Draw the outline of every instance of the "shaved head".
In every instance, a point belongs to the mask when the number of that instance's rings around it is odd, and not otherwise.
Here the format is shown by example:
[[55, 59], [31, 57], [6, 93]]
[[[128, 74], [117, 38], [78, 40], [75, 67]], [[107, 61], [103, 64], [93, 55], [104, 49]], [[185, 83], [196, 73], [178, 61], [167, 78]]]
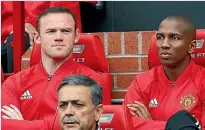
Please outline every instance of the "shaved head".
[[164, 23], [168, 21], [174, 21], [178, 23], [180, 27], [179, 29], [183, 32], [185, 33], [189, 33], [189, 36], [192, 36], [190, 37], [191, 39], [189, 40], [195, 40], [196, 38], [196, 29], [192, 22], [187, 18], [183, 16], [179, 16], [175, 15], [173, 16], [169, 16], [162, 21], [159, 26], [160, 29], [160, 26]]
[[185, 17], [183, 16], [170, 16], [166, 18], [160, 23], [160, 24], [158, 28], [157, 35], [156, 33], [157, 41], [158, 55], [160, 56], [160, 60], [163, 65], [169, 68], [173, 68], [182, 67], [183, 69], [186, 68], [189, 63], [191, 58], [190, 54], [194, 51], [196, 44], [196, 29], [192, 22]]

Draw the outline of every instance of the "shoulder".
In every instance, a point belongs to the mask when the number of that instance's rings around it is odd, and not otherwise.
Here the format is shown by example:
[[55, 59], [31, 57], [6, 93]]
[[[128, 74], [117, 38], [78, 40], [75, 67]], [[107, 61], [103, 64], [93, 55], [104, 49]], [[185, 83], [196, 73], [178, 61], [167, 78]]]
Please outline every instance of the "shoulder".
[[205, 81], [205, 68], [199, 65], [196, 65], [194, 62], [192, 70], [192, 79], [195, 83], [199, 84], [197, 83], [201, 83]]
[[39, 70], [37, 69], [37, 65], [31, 67], [18, 72], [16, 74], [9, 76], [5, 82], [8, 82], [13, 81], [15, 83], [20, 83], [20, 81], [29, 76], [34, 76], [32, 75], [36, 72], [35, 71]]
[[150, 70], [146, 72], [140, 73], [142, 74], [137, 75], [134, 77], [134, 81], [139, 87], [142, 91], [143, 91], [149, 87], [151, 83], [152, 84], [154, 82], [158, 81], [158, 79], [160, 74], [161, 64], [160, 66], [156, 66], [154, 67]]
[[76, 68], [76, 74], [80, 74], [86, 76], [87, 76], [95, 80], [102, 85], [102, 82], [104, 82], [104, 79], [103, 72], [99, 72], [95, 71], [92, 69], [82, 64], [75, 62]]
[[[34, 65], [33, 67], [25, 69], [13, 75], [8, 77], [4, 82], [2, 85], [2, 91], [10, 91], [12, 92], [17, 91], [15, 92], [21, 91], [19, 90], [23, 88], [27, 85], [23, 83], [25, 82], [24, 81], [28, 78], [31, 78], [32, 80], [35, 71], [36, 69], [36, 68]], [[29, 80], [28, 80], [29, 82], [31, 81]]]

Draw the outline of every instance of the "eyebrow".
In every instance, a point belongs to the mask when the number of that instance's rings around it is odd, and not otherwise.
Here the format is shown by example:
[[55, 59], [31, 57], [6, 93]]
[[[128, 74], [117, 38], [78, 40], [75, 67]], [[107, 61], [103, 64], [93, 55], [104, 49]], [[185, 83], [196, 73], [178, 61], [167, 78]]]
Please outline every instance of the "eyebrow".
[[61, 101], [58, 103], [65, 104], [69, 102], [73, 103], [71, 104], [79, 102], [84, 102], [80, 100], [70, 100], [68, 101]]
[[[176, 33], [168, 33], [168, 35], [177, 35], [182, 36], [182, 34]], [[164, 33], [157, 32], [156, 35], [164, 35]]]
[[[64, 27], [62, 28], [59, 29], [62, 30], [73, 30], [69, 27]], [[51, 27], [52, 28], [47, 28], [46, 31], [52, 30], [56, 30], [60, 28], [53, 28]]]

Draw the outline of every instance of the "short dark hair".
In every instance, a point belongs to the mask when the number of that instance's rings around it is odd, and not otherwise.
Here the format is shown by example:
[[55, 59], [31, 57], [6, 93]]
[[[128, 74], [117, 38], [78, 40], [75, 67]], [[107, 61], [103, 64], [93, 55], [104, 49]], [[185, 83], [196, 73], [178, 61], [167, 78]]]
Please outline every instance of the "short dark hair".
[[75, 31], [77, 27], [77, 24], [76, 17], [72, 11], [66, 8], [58, 6], [54, 6], [56, 7], [51, 7], [46, 9], [42, 12], [40, 14], [37, 19], [37, 28], [40, 33], [40, 20], [42, 17], [48, 15], [46, 14], [57, 13], [67, 13], [71, 15], [74, 20], [75, 26]]
[[92, 99], [94, 106], [96, 106], [100, 104], [102, 104], [103, 94], [103, 90], [101, 86], [94, 80], [87, 76], [81, 75], [75, 74], [77, 75], [74, 75], [67, 77], [62, 81], [57, 90], [58, 93], [60, 89], [61, 89], [67, 85], [70, 86], [68, 85], [76, 86], [83, 85], [81, 86], [89, 87], [91, 91]]

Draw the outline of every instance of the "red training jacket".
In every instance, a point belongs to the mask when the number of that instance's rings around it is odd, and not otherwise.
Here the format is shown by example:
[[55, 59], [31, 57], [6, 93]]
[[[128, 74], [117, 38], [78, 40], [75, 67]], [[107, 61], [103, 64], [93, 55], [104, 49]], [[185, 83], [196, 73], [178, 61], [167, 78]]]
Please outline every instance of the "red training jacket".
[[[50, 77], [43, 67], [42, 62], [30, 68], [24, 70], [10, 77], [3, 83], [2, 88], [2, 106], [5, 105], [9, 106], [11, 104], [15, 105], [22, 113], [24, 119], [23, 121], [15, 120], [8, 120], [2, 119], [2, 129], [7, 130], [41, 130], [39, 129], [46, 130], [50, 130], [50, 128], [53, 123], [58, 103], [57, 100], [57, 89], [61, 81], [67, 76], [75, 74], [80, 74], [91, 77], [99, 83], [103, 88], [104, 84], [104, 80], [102, 75], [81, 64], [77, 63], [71, 58], [58, 68], [52, 77]], [[103, 104], [107, 104], [104, 102], [103, 100]]]
[[205, 68], [196, 65], [192, 60], [189, 65], [184, 72], [180, 75], [176, 81], [172, 81], [168, 80], [163, 70], [162, 65], [155, 67], [149, 71], [136, 76], [133, 81], [126, 94], [124, 104], [122, 105], [133, 104], [135, 100], [143, 103], [148, 109], [152, 117], [152, 120], [148, 120], [140, 119], [136, 117], [133, 117], [134, 126], [136, 130], [165, 130], [166, 121], [174, 114], [178, 111], [184, 109], [188, 110], [191, 114], [195, 116], [202, 124], [202, 128], [205, 129]]

